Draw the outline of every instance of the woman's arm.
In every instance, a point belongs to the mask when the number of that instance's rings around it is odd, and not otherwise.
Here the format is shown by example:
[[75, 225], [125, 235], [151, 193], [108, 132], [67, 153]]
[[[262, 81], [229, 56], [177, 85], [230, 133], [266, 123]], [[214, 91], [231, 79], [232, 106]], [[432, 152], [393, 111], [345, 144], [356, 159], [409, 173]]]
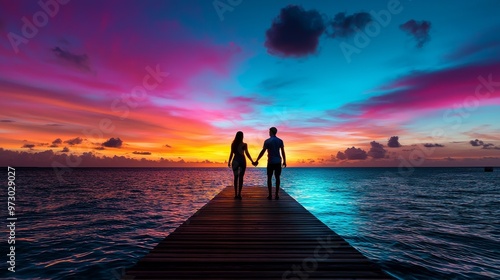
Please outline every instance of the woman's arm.
[[231, 161], [233, 157], [233, 152], [231, 149], [230, 154], [230, 156], [228, 162], [228, 167], [231, 167]]
[[245, 153], [249, 159], [250, 159], [253, 164], [254, 161], [252, 159], [251, 155], [250, 155], [248, 150], [248, 146], [246, 143], [244, 147]]

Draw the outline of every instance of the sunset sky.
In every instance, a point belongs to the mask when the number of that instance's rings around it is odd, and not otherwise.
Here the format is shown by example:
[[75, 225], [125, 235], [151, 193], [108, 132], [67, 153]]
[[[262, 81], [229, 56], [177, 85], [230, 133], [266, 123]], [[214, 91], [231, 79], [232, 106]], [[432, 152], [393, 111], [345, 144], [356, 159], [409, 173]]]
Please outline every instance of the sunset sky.
[[57, 0], [27, 1], [0, 0], [0, 165], [50, 166], [57, 161], [64, 165], [68, 154], [80, 157], [75, 166], [222, 166], [229, 156], [229, 146], [238, 130], [243, 131], [253, 158], [257, 156], [271, 126], [278, 127], [278, 136], [284, 140], [289, 166], [469, 166], [500, 165], [500, 1], [395, 1], [257, 1], [253, 0], [147, 1], [107, 1]]

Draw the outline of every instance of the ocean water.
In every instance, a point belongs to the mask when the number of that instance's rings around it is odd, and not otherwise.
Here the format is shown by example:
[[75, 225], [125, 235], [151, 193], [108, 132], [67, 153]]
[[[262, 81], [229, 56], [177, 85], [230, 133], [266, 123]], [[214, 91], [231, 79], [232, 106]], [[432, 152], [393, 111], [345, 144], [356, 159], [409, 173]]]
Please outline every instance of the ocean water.
[[[400, 173], [397, 168], [286, 168], [282, 176], [283, 188], [316, 216], [365, 255], [379, 264], [385, 271], [399, 279], [500, 279], [500, 173], [498, 169], [488, 174], [480, 168], [419, 168], [410, 173]], [[58, 180], [52, 169], [16, 168], [16, 273], [7, 271], [7, 228], [2, 225], [4, 240], [0, 242], [3, 259], [0, 263], [0, 279], [120, 279], [124, 269], [133, 265], [160, 241], [219, 192], [224, 186], [232, 184], [232, 172], [226, 168], [195, 169], [169, 168], [88, 168], [74, 169], [63, 176], [64, 182]], [[249, 167], [245, 179], [245, 185], [265, 185], [265, 169]], [[1, 212], [5, 225], [7, 214], [7, 187], [0, 192]]]

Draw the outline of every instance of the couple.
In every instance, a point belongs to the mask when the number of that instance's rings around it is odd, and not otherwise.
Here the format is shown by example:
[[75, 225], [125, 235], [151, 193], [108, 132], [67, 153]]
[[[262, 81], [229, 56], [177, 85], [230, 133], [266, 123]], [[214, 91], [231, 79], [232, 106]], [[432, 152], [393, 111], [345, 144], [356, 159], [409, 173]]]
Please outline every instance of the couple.
[[246, 168], [246, 162], [245, 153], [255, 167], [257, 166], [259, 160], [264, 154], [267, 149], [268, 154], [267, 177], [267, 185], [269, 194], [267, 198], [270, 200], [272, 199], [272, 177], [274, 172], [276, 183], [275, 199], [279, 200], [279, 193], [281, 169], [281, 155], [283, 158], [283, 167], [286, 167], [286, 158], [283, 141], [277, 137], [276, 138], [277, 130], [274, 126], [269, 129], [269, 137], [264, 143], [263, 148], [255, 162], [252, 159], [249, 153], [247, 144], [243, 142], [243, 132], [238, 131], [231, 145], [231, 149], [228, 166], [233, 168], [234, 178], [235, 199], [241, 199], [241, 192], [243, 185], [243, 178]]

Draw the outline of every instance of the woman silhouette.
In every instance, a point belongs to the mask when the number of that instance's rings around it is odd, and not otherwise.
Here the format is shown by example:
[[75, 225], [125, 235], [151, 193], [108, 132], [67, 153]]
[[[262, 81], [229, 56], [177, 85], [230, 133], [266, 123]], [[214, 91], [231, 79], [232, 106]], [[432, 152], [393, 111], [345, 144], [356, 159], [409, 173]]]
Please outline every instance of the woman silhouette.
[[243, 178], [245, 173], [246, 167], [246, 161], [245, 154], [251, 160], [252, 164], [254, 163], [249, 153], [247, 144], [243, 142], [244, 133], [238, 130], [231, 145], [231, 150], [229, 159], [228, 163], [228, 167], [232, 167], [234, 176], [234, 181], [235, 199], [241, 199], [241, 192], [243, 185]]

